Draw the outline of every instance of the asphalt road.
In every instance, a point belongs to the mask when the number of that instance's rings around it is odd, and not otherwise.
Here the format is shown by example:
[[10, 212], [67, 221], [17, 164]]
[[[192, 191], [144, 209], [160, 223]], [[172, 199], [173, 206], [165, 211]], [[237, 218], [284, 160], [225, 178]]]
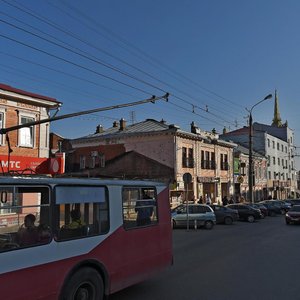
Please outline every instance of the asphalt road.
[[300, 299], [299, 271], [300, 267], [300, 225], [285, 225], [283, 215], [264, 219], [254, 223], [238, 222], [233, 225], [217, 225], [211, 230], [200, 229], [196, 230], [177, 229], [173, 231], [174, 265], [170, 268], [151, 279], [126, 289], [110, 296], [108, 300], [152, 300], [167, 299], [178, 300], [187, 299], [230, 300], [241, 299], [245, 300], [260, 299], [268, 300], [287, 299]]

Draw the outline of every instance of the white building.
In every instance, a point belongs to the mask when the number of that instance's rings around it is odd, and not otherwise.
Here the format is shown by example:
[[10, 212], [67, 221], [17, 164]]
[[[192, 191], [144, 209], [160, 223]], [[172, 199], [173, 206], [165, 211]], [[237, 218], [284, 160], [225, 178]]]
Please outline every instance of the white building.
[[[290, 195], [294, 194], [297, 188], [296, 181], [296, 175], [294, 155], [295, 153], [294, 138], [294, 134], [293, 130], [289, 128], [287, 122], [282, 124], [279, 112], [277, 92], [275, 90], [275, 95], [274, 116], [272, 125], [268, 125], [259, 123], [253, 123], [253, 150], [267, 157], [268, 159], [268, 164], [267, 173], [268, 183], [267, 183], [269, 195], [281, 199], [287, 198]], [[249, 147], [249, 127], [246, 127], [224, 134], [220, 137], [223, 139], [230, 140], [240, 144], [245, 147]]]

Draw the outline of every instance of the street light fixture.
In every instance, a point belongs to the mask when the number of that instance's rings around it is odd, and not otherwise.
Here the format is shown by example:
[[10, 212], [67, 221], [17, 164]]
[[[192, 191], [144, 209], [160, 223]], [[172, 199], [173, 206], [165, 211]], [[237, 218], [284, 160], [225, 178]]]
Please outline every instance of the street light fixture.
[[270, 99], [272, 98], [272, 94], [269, 94], [263, 99], [252, 106], [250, 110], [246, 109], [249, 113], [249, 166], [248, 179], [249, 189], [250, 203], [253, 203], [253, 158], [252, 151], [253, 153], [253, 144], [252, 140], [253, 134], [253, 126], [252, 111], [254, 107], [255, 107], [266, 100]]

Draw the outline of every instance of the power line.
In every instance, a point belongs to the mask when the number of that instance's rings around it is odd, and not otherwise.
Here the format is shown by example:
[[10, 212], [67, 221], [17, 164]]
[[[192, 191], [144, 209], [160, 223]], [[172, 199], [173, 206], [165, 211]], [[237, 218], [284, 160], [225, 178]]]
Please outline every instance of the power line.
[[[32, 13], [28, 12], [28, 10], [26, 11], [17, 6], [11, 4], [4, 0], [1, 1], [3, 1], [9, 5], [10, 5], [30, 15], [47, 24], [55, 28], [60, 31], [64, 32], [65, 34], [69, 35], [86, 44], [103, 52], [103, 50], [88, 43], [72, 33], [63, 29], [55, 24], [55, 23], [49, 21], [49, 19], [41, 18]], [[111, 56], [118, 60], [123, 62], [150, 77], [173, 88], [182, 93], [193, 99], [195, 98], [193, 97], [192, 97], [184, 92], [183, 92], [179, 90], [175, 87], [175, 89], [173, 86], [158, 79], [146, 72], [138, 68], [137, 68], [130, 64], [128, 64], [122, 60], [112, 55], [105, 51], [106, 54]], [[133, 77], [127, 73], [123, 73], [124, 75], [126, 74], [132, 78], [136, 80], [139, 80], [135, 77]], [[157, 87], [150, 84], [153, 88], [154, 87], [164, 92], [166, 92]], [[64, 11], [64, 13], [70, 16], [70, 14]], [[144, 81], [145, 82], [142, 83], [150, 85], [148, 83]], [[57, 6], [50, 4], [51, 5], [57, 8]], [[20, 4], [18, 5], [21, 5], [24, 9], [24, 6]], [[191, 105], [195, 106], [197, 105], [194, 105], [190, 103]], [[72, 11], [74, 8], [71, 7]], [[87, 19], [91, 21], [89, 18]], [[123, 71], [118, 70], [121, 72]], [[33, 11], [31, 10], [29, 10], [29, 11]]]
[[70, 4], [65, 1], [62, 0], [61, 3], [66, 6], [70, 10], [74, 11], [78, 14], [82, 16], [88, 21], [95, 24], [97, 28], [102, 28], [104, 31], [113, 36], [127, 46], [133, 49], [137, 52], [141, 54], [145, 57], [146, 57], [152, 61], [155, 62], [155, 66], [160, 68], [160, 70], [162, 65], [165, 69], [166, 69], [173, 74], [173, 73], [187, 81], [188, 83], [192, 83], [195, 86], [199, 87], [205, 91], [211, 93], [211, 94], [232, 104], [236, 107], [237, 106], [238, 106], [242, 108], [244, 107], [220, 95], [215, 92], [200, 85], [189, 78], [179, 73], [168, 66], [164, 64], [164, 63], [150, 55], [133, 44], [129, 42], [122, 37], [106, 27], [102, 24], [93, 20], [80, 11]]
[[7, 53], [0, 51], [1, 54], [17, 59], [30, 64], [35, 65], [39, 67], [44, 68], [57, 73], [62, 74], [69, 77], [74, 78], [81, 81], [89, 83], [93, 85], [101, 87], [112, 91], [117, 92], [124, 95], [135, 97], [134, 95], [124, 92], [114, 88], [109, 87], [94, 81], [72, 74], [68, 73], [64, 71], [55, 69], [51, 67], [35, 62], [28, 59], [23, 58]]
[[163, 100], [168, 101], [168, 97], [169, 95], [167, 92], [164, 96], [156, 97], [157, 96], [152, 96], [151, 98], [134, 102], [121, 104], [117, 105], [89, 110], [64, 115], [45, 119], [26, 123], [14, 126], [7, 128], [1, 128], [0, 130], [0, 134], [6, 134], [11, 131], [17, 130], [25, 127], [29, 127], [37, 125], [51, 122], [68, 118], [70, 118], [87, 114], [91, 114], [97, 112], [111, 110], [118, 109], [126, 107], [134, 106], [149, 103], [154, 103], [159, 100]]
[[[160, 90], [161, 91], [165, 92], [164, 90], [160, 88], [142, 80], [137, 79], [136, 77], [129, 74], [107, 64], [102, 62], [99, 62], [99, 60], [95, 60], [82, 54], [63, 46], [42, 37], [10, 23], [2, 20], [5, 23], [18, 29], [35, 36], [55, 45], [63, 48], [76, 54], [84, 57], [85, 58], [101, 64], [115, 71], [119, 72], [124, 75], [128, 76], [143, 83]], [[124, 83], [109, 76], [100, 73], [89, 69], [80, 65], [73, 63], [72, 62], [57, 56], [45, 51], [29, 45], [22, 42], [17, 41], [14, 39], [10, 39], [12, 40], [20, 43], [35, 50], [40, 51], [51, 56], [64, 61], [72, 64], [76, 66], [93, 72], [108, 79], [115, 81], [119, 83], [146, 93], [150, 95], [150, 93], [140, 89]], [[224, 121], [228, 123], [232, 123], [227, 121], [223, 118], [217, 115], [212, 113], [206, 109], [207, 110], [205, 110], [200, 107], [173, 94], [174, 97], [189, 104], [194, 108], [197, 108], [213, 115], [214, 117], [223, 119]], [[180, 91], [182, 93], [186, 94], [188, 97], [193, 98], [193, 97], [184, 92]], [[51, 23], [50, 22], [51, 26], [56, 26]], [[6, 1], [3, 2], [7, 3]]]
[[[90, 55], [88, 53], [84, 52], [80, 49], [72, 46], [58, 39], [52, 35], [50, 35], [26, 23], [8, 15], [4, 13], [1, 13], [6, 16], [10, 17], [17, 21], [30, 27], [62, 43], [72, 47], [86, 54], [84, 55], [72, 50], [71, 49], [64, 46], [51, 41], [31, 32], [20, 27], [3, 20], [0, 19], [0, 22], [2, 22], [17, 29], [25, 32], [53, 44], [66, 50], [81, 56], [87, 59], [100, 64], [106, 67], [118, 72], [122, 74], [138, 81], [142, 83], [150, 86], [159, 90], [160, 91], [164, 92], [166, 91], [145, 81], [137, 78], [134, 76], [117, 68], [110, 64], [100, 61], [96, 58], [96, 60], [91, 58], [87, 56], [86, 55]], [[168, 86], [194, 100], [194, 97], [193, 97], [185, 92], [178, 89], [172, 85], [169, 84], [161, 80], [156, 78], [140, 69], [136, 69], [143, 73]], [[193, 107], [198, 108], [202, 110], [200, 107], [189, 102]], [[212, 114], [218, 118], [219, 118], [219, 116]], [[181, 100], [183, 99], [179, 97], [178, 97], [177, 98]], [[133, 67], [135, 66], [129, 65]]]

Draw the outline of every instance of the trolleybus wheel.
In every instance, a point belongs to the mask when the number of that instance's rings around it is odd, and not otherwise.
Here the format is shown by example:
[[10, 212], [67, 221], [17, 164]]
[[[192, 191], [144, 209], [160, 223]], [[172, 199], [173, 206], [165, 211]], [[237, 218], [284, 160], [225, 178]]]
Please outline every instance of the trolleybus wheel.
[[65, 286], [62, 295], [61, 299], [66, 300], [103, 300], [104, 292], [103, 281], [99, 273], [94, 269], [89, 267], [85, 267], [85, 268], [78, 270], [70, 279]]

